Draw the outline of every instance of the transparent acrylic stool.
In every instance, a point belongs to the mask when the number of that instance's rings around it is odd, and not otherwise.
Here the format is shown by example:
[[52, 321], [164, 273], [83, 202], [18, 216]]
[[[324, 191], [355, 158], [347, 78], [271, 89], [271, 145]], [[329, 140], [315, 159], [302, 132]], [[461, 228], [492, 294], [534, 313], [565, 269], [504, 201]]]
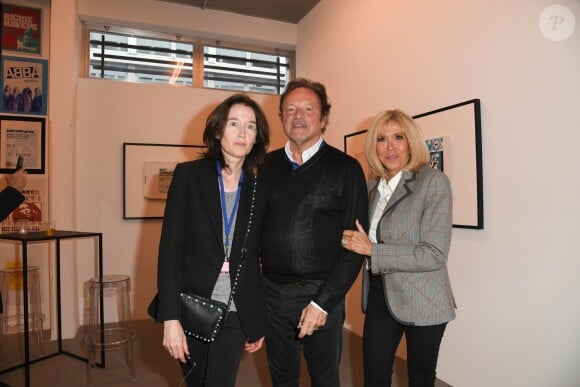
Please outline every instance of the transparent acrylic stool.
[[[14, 268], [4, 268], [0, 270], [0, 293], [2, 294], [3, 314], [0, 315], [0, 363], [6, 359], [5, 352], [8, 348], [7, 342], [9, 335], [24, 332], [24, 320], [25, 322], [22, 286], [22, 279], [23, 271], [21, 267]], [[28, 288], [28, 314], [29, 332], [34, 332], [41, 356], [44, 354], [44, 339], [43, 326], [44, 316], [42, 313], [40, 283], [40, 272], [38, 266], [27, 266]], [[15, 286], [17, 289], [10, 289]]]
[[88, 346], [87, 382], [89, 386], [94, 385], [95, 381], [95, 370], [97, 355], [101, 351], [117, 350], [121, 349], [125, 350], [126, 361], [129, 372], [129, 377], [132, 382], [136, 381], [133, 346], [135, 332], [132, 327], [131, 321], [130, 292], [131, 288], [130, 277], [125, 275], [103, 275], [103, 296], [105, 307], [108, 311], [108, 300], [115, 303], [117, 314], [117, 322], [106, 322], [104, 330], [101, 330], [100, 319], [100, 286], [98, 277], [90, 278], [89, 283], [89, 330], [85, 339]]

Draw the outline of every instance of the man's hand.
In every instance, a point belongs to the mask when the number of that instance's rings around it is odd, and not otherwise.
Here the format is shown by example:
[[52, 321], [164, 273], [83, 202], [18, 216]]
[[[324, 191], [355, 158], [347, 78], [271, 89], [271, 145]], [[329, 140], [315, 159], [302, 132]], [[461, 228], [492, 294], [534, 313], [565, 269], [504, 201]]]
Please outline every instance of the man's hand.
[[244, 348], [248, 353], [253, 353], [259, 350], [262, 346], [264, 341], [264, 337], [261, 337], [261, 338], [257, 340], [252, 342], [248, 341], [246, 341]]
[[301, 312], [300, 320], [297, 326], [299, 328], [298, 337], [303, 338], [307, 335], [312, 335], [316, 330], [325, 325], [327, 316], [327, 314], [322, 311], [315, 306], [309, 303]]
[[6, 175], [6, 181], [8, 186], [12, 186], [20, 191], [26, 186], [27, 182], [27, 174], [26, 169], [22, 168], [9, 175]]

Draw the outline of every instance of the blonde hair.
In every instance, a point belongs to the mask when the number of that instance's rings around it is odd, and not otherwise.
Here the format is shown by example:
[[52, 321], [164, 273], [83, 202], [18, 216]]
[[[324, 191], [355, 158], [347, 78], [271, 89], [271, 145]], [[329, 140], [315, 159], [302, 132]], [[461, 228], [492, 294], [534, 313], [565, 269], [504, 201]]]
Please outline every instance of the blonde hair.
[[406, 138], [409, 146], [409, 160], [403, 169], [415, 172], [429, 161], [429, 152], [427, 147], [421, 130], [414, 120], [406, 113], [397, 109], [379, 112], [375, 117], [367, 134], [365, 142], [365, 154], [372, 174], [376, 177], [390, 179], [389, 171], [383, 165], [379, 159], [376, 150], [377, 139], [381, 135], [383, 130], [389, 123], [393, 122], [397, 124]]

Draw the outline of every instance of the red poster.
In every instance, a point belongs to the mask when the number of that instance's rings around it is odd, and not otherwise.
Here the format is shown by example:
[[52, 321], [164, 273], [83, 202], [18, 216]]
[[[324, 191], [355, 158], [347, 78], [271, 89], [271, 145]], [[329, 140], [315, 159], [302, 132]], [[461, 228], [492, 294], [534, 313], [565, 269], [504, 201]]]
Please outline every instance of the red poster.
[[16, 51], [24, 53], [41, 54], [41, 10], [39, 9], [3, 4], [3, 12], [2, 49]]

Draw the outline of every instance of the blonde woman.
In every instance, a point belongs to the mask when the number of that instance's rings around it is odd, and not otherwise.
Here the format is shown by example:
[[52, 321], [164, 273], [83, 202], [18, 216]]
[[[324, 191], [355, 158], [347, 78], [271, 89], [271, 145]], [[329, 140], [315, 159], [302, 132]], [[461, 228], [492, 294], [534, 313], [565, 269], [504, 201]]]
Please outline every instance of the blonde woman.
[[346, 249], [367, 256], [363, 279], [362, 303], [365, 314], [363, 346], [365, 387], [390, 386], [395, 352], [403, 334], [406, 338], [409, 381], [411, 387], [434, 386], [439, 348], [447, 323], [455, 318], [455, 305], [447, 269], [447, 263], [452, 231], [452, 196], [449, 181], [443, 173], [428, 166], [429, 154], [420, 130], [411, 117], [400, 110], [390, 110], [379, 113], [375, 118], [366, 137], [365, 152], [373, 177], [368, 181], [370, 227], [368, 235], [358, 223], [357, 230], [347, 230], [343, 232], [342, 244]]

